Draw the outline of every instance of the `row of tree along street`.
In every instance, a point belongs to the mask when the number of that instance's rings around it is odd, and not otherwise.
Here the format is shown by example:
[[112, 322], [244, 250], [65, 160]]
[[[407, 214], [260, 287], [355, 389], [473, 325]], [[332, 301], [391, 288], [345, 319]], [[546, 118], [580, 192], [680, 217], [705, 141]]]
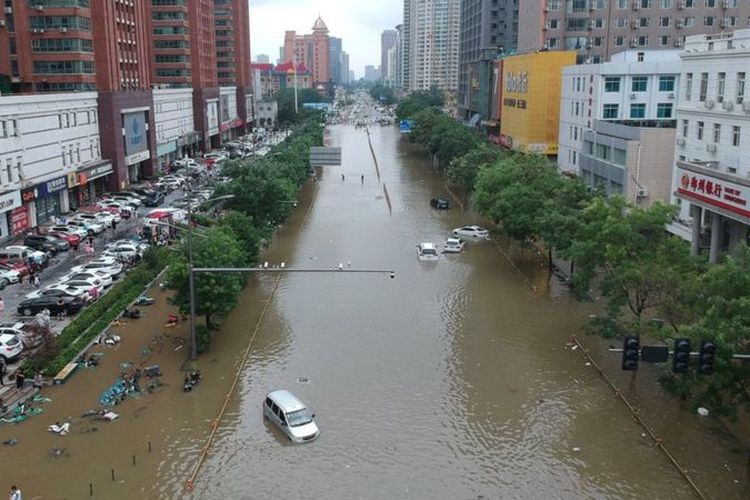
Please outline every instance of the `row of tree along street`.
[[[295, 204], [299, 188], [309, 177], [309, 147], [322, 145], [323, 135], [322, 118], [318, 112], [306, 112], [296, 131], [264, 157], [228, 162], [222, 167], [222, 175], [228, 177], [229, 181], [219, 186], [214, 193], [215, 197], [233, 195], [223, 203], [223, 209], [217, 217], [195, 215], [194, 222], [201, 225], [192, 241], [193, 262], [195, 267], [251, 267], [256, 265], [261, 245], [270, 238], [275, 228], [287, 218]], [[238, 273], [201, 273], [194, 278], [196, 314], [205, 317], [205, 324], [196, 327], [198, 351], [202, 352], [209, 346], [212, 332], [216, 329], [215, 319], [228, 313], [237, 305], [240, 294], [247, 280], [247, 275]], [[166, 284], [176, 292], [172, 300], [184, 315], [190, 313], [188, 247], [186, 242], [179, 246], [177, 257], [168, 267]]]
[[718, 413], [735, 417], [740, 407], [750, 412], [749, 364], [732, 358], [732, 354], [750, 352], [750, 252], [746, 246], [716, 265], [708, 265], [706, 258], [690, 256], [687, 243], [669, 234], [664, 228], [676, 214], [675, 207], [660, 203], [644, 209], [628, 203], [621, 197], [590, 190], [579, 180], [561, 176], [553, 163], [543, 156], [500, 149], [438, 109], [443, 103], [435, 90], [414, 94], [400, 103], [397, 112], [398, 118], [414, 120], [410, 140], [422, 146], [437, 159], [449, 182], [469, 193], [477, 211], [495, 222], [504, 234], [524, 244], [542, 245], [548, 252], [551, 266], [553, 254], [571, 262], [570, 286], [579, 298], [589, 297], [592, 280], [596, 277], [601, 294], [607, 299], [606, 315], [591, 320], [588, 330], [610, 337], [634, 334], [641, 337], [641, 344], [663, 342], [671, 346], [675, 339], [688, 339], [694, 347], [707, 339], [715, 342], [717, 349], [713, 375], [699, 376], [696, 370], [677, 375], [664, 371], [662, 382], [683, 398], [711, 408]]

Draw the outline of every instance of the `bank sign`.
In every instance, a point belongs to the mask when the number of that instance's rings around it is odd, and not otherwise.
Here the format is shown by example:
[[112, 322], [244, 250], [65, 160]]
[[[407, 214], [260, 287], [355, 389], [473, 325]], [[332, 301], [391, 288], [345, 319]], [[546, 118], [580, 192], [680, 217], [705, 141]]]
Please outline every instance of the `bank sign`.
[[721, 180], [716, 178], [687, 170], [678, 167], [678, 181], [677, 192], [682, 198], [691, 199], [726, 210], [746, 218], [750, 218], [750, 210], [748, 206], [748, 200], [750, 196], [750, 188], [728, 181]]
[[125, 138], [125, 154], [128, 156], [144, 151], [148, 149], [147, 133], [145, 112], [137, 112], [133, 113], [128, 113], [123, 115]]

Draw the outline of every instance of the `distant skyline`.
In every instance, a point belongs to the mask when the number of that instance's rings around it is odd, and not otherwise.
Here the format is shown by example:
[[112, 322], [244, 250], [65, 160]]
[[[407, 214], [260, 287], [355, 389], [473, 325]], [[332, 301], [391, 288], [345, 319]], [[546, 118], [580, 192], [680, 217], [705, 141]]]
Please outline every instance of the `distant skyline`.
[[251, 0], [250, 6], [251, 49], [253, 61], [257, 54], [270, 54], [271, 63], [275, 63], [279, 53], [279, 47], [283, 46], [285, 30], [293, 30], [301, 34], [310, 33], [313, 25], [319, 14], [327, 26], [330, 36], [343, 38], [343, 50], [350, 55], [350, 69], [354, 71], [357, 78], [363, 77], [365, 65], [380, 66], [380, 33], [386, 29], [392, 29], [402, 21], [403, 0], [382, 0], [378, 2], [351, 2], [351, 0], [318, 0], [314, 2], [307, 0]]

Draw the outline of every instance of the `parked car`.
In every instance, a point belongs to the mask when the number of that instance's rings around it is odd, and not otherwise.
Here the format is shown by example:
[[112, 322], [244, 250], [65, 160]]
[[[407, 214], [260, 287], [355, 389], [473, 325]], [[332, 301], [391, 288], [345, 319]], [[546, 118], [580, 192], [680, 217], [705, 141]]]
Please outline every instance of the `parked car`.
[[[82, 230], [86, 231], [87, 236], [93, 236], [96, 232], [92, 224], [87, 221], [73, 218], [73, 219], [68, 220], [66, 225], [69, 227], [75, 227]], [[99, 224], [99, 226], [103, 229], [103, 225]]]
[[107, 227], [111, 227], [114, 223], [118, 223], [121, 221], [121, 217], [117, 214], [114, 214], [108, 211], [102, 210], [93, 214], [95, 218], [101, 222]]
[[102, 271], [110, 275], [113, 279], [117, 279], [122, 273], [123, 269], [122, 265], [114, 258], [101, 258], [73, 268], [70, 271], [75, 273], [92, 271]]
[[71, 247], [75, 247], [80, 244], [81, 238], [79, 235], [68, 232], [47, 232], [46, 234], [55, 238], [62, 239], [68, 242]]
[[78, 235], [80, 239], [85, 239], [88, 235], [88, 231], [84, 227], [76, 225], [56, 225], [48, 228], [48, 232], [63, 233], [68, 233]]
[[29, 234], [24, 239], [24, 245], [34, 249], [55, 254], [59, 252], [68, 250], [71, 247], [67, 241], [56, 238], [46, 235]]
[[154, 191], [147, 195], [144, 200], [144, 205], [147, 207], [157, 207], [163, 203], [164, 203], [165, 197], [163, 193], [159, 191]]
[[0, 268], [0, 290], [3, 290], [9, 284], [18, 283], [20, 280], [20, 273], [17, 271], [8, 269]]
[[82, 290], [78, 288], [65, 286], [66, 285], [56, 284], [50, 285], [42, 289], [33, 291], [25, 295], [25, 299], [32, 299], [44, 296], [59, 297], [79, 297], [85, 300], [88, 298], [88, 290]]
[[111, 196], [107, 199], [112, 202], [118, 202], [122, 204], [126, 204], [132, 206], [135, 210], [142, 204], [142, 200], [132, 197], [128, 196], [116, 195]]
[[449, 207], [449, 202], [446, 198], [435, 197], [430, 200], [430, 203], [431, 207], [438, 209], [448, 209]]
[[86, 271], [74, 272], [72, 271], [59, 280], [61, 282], [65, 282], [79, 280], [87, 280], [98, 279], [104, 288], [111, 286], [113, 282], [112, 276], [108, 273], [102, 270], [88, 270]]
[[438, 254], [436, 245], [434, 243], [426, 242], [421, 243], [417, 244], [417, 253], [419, 261], [437, 261], [439, 257]]
[[275, 425], [295, 443], [309, 442], [317, 438], [320, 432], [314, 420], [315, 416], [304, 403], [288, 390], [275, 390], [267, 394], [263, 403], [263, 416]]
[[13, 252], [16, 252], [15, 258], [23, 259], [27, 261], [30, 257], [37, 265], [46, 266], [49, 261], [49, 253], [42, 251], [23, 245], [9, 245], [3, 249], [0, 253], [4, 255], [12, 255]]
[[111, 256], [120, 259], [124, 259], [126, 260], [135, 258], [141, 255], [143, 251], [138, 244], [136, 244], [130, 241], [119, 241], [109, 245], [102, 253], [102, 255]]
[[452, 232], [452, 235], [458, 237], [469, 238], [477, 240], [482, 239], [489, 239], [489, 232], [485, 229], [475, 225], [470, 226], [466, 226], [454, 229]]
[[122, 217], [120, 218], [128, 219], [135, 213], [136, 209], [131, 205], [127, 203], [109, 200], [105, 200], [107, 201], [100, 202], [100, 206], [108, 211], [116, 213]]
[[0, 269], [16, 271], [19, 275], [21, 277], [28, 275], [30, 271], [27, 262], [19, 259], [8, 259], [4, 260], [0, 260]]
[[[18, 313], [25, 316], [31, 316], [47, 308], [53, 316], [61, 313], [70, 315], [79, 311], [85, 305], [85, 301], [81, 296], [61, 295], [63, 296], [43, 295], [38, 297], [24, 300], [18, 304], [17, 309]], [[63, 301], [62, 305], [58, 305], [58, 300], [61, 296]]]
[[95, 234], [99, 234], [103, 232], [108, 227], [111, 225], [111, 217], [106, 221], [99, 217], [95, 214], [91, 213], [80, 213], [75, 215], [74, 219], [83, 221], [89, 224], [89, 227], [93, 230]]
[[104, 288], [103, 282], [99, 278], [93, 277], [88, 278], [70, 279], [63, 281], [58, 282], [58, 284], [70, 288], [75, 288], [79, 289], [84, 292], [89, 293], [91, 289], [95, 287], [100, 295]]
[[5, 334], [0, 334], [0, 357], [6, 362], [8, 362], [18, 358], [23, 351], [23, 344], [20, 337], [15, 334], [3, 333]]
[[446, 253], [458, 253], [462, 252], [465, 246], [465, 241], [460, 238], [450, 237], [445, 241], [443, 252]]

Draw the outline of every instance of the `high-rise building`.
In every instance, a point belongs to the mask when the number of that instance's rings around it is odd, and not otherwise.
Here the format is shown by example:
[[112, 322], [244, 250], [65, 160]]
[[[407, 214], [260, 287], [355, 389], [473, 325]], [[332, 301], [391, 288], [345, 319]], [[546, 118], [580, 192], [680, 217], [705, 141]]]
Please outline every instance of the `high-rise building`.
[[512, 52], [515, 48], [518, 31], [518, 0], [461, 0], [461, 18], [459, 49], [459, 88], [458, 99], [459, 111], [463, 119], [487, 119], [491, 114], [490, 110], [493, 75], [493, 61], [501, 54]]
[[745, 24], [750, 16], [750, 3], [737, 0], [542, 0], [520, 2], [519, 15], [518, 47], [520, 51], [537, 50], [543, 48], [554, 50], [577, 50], [579, 60], [597, 63], [607, 61], [612, 54], [631, 48], [658, 49], [682, 47], [686, 35], [716, 33]]
[[396, 47], [398, 36], [398, 32], [395, 30], [384, 30], [381, 34], [381, 66], [380, 64], [381, 71], [381, 78], [384, 83], [392, 86], [396, 76], [389, 74], [388, 67], [389, 69], [388, 60], [388, 51]]
[[404, 93], [410, 91], [411, 77], [411, 57], [412, 35], [411, 25], [412, 9], [412, 2], [415, 0], [404, 0], [403, 19], [400, 42], [401, 44], [401, 70], [399, 76], [401, 83], [401, 89]]
[[409, 78], [405, 85], [407, 91], [426, 90], [434, 86], [452, 94], [458, 87], [458, 68], [460, 0], [405, 0], [404, 25], [406, 47], [404, 49], [404, 75]]
[[266, 64], [270, 63], [270, 59], [268, 55], [266, 54], [258, 54], [256, 57], [256, 62], [262, 64]]
[[342, 53], [342, 42], [341, 38], [333, 37], [329, 37], [329, 75], [331, 80], [336, 84], [342, 83], [341, 55]]
[[365, 81], [370, 82], [376, 82], [380, 80], [380, 69], [372, 65], [366, 65], [364, 69], [364, 77]]
[[313, 25], [312, 34], [298, 35], [293, 31], [286, 31], [283, 58], [285, 63], [291, 61], [296, 65], [303, 64], [312, 71], [315, 86], [325, 86], [329, 84], [330, 76], [329, 69], [329, 41], [328, 28], [319, 16]]
[[403, 70], [404, 46], [403, 23], [396, 26], [397, 35], [395, 51], [395, 63], [394, 73], [392, 77], [394, 87], [401, 90], [403, 86]]
[[342, 51], [341, 56], [341, 65], [342, 83], [347, 84], [354, 80], [350, 77], [349, 62], [349, 53]]

